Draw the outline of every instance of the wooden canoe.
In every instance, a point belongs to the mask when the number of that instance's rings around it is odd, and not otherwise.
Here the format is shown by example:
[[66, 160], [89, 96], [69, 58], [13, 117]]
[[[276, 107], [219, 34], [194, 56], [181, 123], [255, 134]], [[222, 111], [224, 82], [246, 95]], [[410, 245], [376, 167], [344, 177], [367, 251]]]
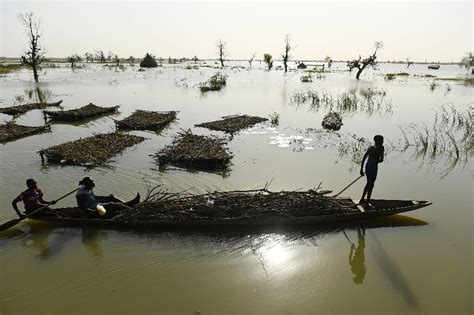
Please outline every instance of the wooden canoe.
[[426, 207], [433, 203], [426, 201], [398, 200], [372, 200], [370, 209], [365, 209], [354, 201], [354, 211], [339, 214], [306, 216], [296, 217], [277, 217], [255, 218], [226, 218], [204, 219], [176, 220], [147, 220], [138, 218], [132, 222], [122, 222], [109, 219], [93, 218], [93, 219], [77, 217], [77, 208], [60, 208], [54, 209], [54, 213], [44, 213], [40, 216], [30, 219], [59, 223], [68, 225], [91, 226], [116, 227], [146, 227], [150, 228], [159, 227], [175, 227], [179, 228], [192, 227], [213, 227], [224, 226], [231, 227], [266, 226], [282, 226], [335, 223], [348, 221], [363, 220], [393, 215], [410, 211]]

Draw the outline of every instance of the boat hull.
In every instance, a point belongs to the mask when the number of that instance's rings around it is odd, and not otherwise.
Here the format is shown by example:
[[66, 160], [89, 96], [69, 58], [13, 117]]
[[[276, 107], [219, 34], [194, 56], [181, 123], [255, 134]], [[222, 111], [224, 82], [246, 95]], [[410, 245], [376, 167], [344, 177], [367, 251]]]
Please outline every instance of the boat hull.
[[[31, 219], [52, 222], [69, 225], [113, 227], [124, 227], [167, 228], [206, 227], [238, 227], [261, 226], [276, 226], [307, 225], [346, 222], [371, 219], [393, 215], [415, 210], [431, 205], [431, 202], [425, 201], [376, 200], [372, 200], [373, 205], [381, 204], [381, 208], [376, 206], [372, 209], [364, 209], [358, 206], [359, 211], [348, 213], [294, 217], [245, 218], [227, 218], [205, 219], [171, 220], [149, 220], [139, 219], [132, 221], [123, 222], [110, 219], [92, 218], [94, 219], [42, 215]], [[55, 209], [55, 213], [70, 212], [75, 210], [75, 208], [62, 208]]]

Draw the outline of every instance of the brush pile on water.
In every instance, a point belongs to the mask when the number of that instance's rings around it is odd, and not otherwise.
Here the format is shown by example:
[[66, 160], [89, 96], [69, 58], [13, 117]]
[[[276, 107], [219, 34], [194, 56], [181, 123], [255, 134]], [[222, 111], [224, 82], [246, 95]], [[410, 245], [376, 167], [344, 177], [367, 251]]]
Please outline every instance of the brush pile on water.
[[243, 129], [248, 128], [254, 125], [268, 120], [268, 119], [256, 116], [240, 115], [236, 115], [234, 116], [221, 117], [224, 119], [215, 121], [203, 123], [195, 125], [197, 127], [204, 127], [212, 130], [223, 131], [229, 133], [235, 133]]
[[36, 126], [38, 127], [18, 125], [10, 122], [0, 126], [0, 143], [6, 142], [24, 137], [48, 131], [51, 129], [50, 125]]
[[80, 108], [68, 110], [60, 111], [43, 111], [43, 113], [51, 118], [51, 120], [62, 121], [76, 121], [98, 116], [104, 115], [105, 114], [116, 113], [119, 107], [120, 106], [106, 107], [101, 107], [91, 103]]
[[342, 121], [342, 117], [340, 113], [336, 112], [331, 112], [324, 116], [322, 123], [323, 128], [331, 130], [340, 130], [341, 126], [343, 125]]
[[62, 102], [62, 100], [60, 100], [60, 101], [52, 103], [30, 103], [22, 105], [12, 106], [10, 107], [0, 108], [0, 113], [1, 113], [14, 116], [21, 115], [29, 111], [36, 109], [43, 109], [49, 107], [55, 106], [59, 106]]
[[133, 208], [125, 209], [113, 219], [117, 221], [132, 222], [139, 220], [159, 220], [182, 221], [191, 221], [225, 219], [248, 220], [250, 224], [254, 219], [266, 219], [299, 217], [323, 215], [336, 215], [359, 211], [350, 200], [338, 199], [326, 196], [317, 190], [271, 192], [266, 189], [242, 191], [215, 192], [198, 195], [183, 193], [171, 193], [160, 191], [156, 192], [157, 186], [149, 194], [145, 201]]
[[120, 121], [116, 121], [116, 126], [120, 129], [127, 129], [150, 130], [156, 130], [164, 127], [176, 119], [177, 111], [158, 112], [152, 111], [136, 110], [133, 114], [126, 118]]
[[213, 136], [193, 135], [189, 130], [184, 132], [180, 133], [173, 139], [172, 144], [165, 147], [154, 156], [156, 160], [160, 165], [171, 164], [178, 166], [188, 167], [200, 169], [225, 169], [228, 165], [232, 156], [230, 155], [225, 146], [227, 144], [227, 140]]
[[86, 166], [91, 166], [100, 165], [105, 163], [114, 156], [129, 147], [139, 143], [146, 139], [142, 137], [120, 133], [111, 133], [107, 134], [99, 134], [89, 137], [73, 141], [58, 145], [39, 151], [39, 153], [42, 157], [45, 155], [49, 163]]
[[226, 86], [226, 82], [227, 76], [219, 73], [215, 73], [208, 81], [204, 82], [201, 82], [199, 85], [201, 92], [213, 91], [217, 91], [221, 90], [222, 87]]

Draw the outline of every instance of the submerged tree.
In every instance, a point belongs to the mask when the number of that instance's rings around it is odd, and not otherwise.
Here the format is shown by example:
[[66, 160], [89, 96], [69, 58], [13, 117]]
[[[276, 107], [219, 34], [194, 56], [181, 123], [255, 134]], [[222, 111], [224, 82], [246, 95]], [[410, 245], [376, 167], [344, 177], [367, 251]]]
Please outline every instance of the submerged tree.
[[407, 68], [409, 68], [413, 63], [413, 61], [410, 61], [410, 58], [406, 58]]
[[256, 54], [254, 53], [250, 59], [249, 60], [249, 67], [251, 68], [252, 67], [252, 63], [254, 59]]
[[71, 65], [71, 68], [74, 69], [76, 64], [76, 63], [81, 62], [82, 62], [82, 57], [81, 57], [77, 54], [73, 55], [72, 55], [68, 57], [68, 61]]
[[220, 39], [216, 42], [216, 46], [218, 51], [219, 60], [221, 64], [221, 67], [224, 67], [224, 57], [228, 56], [227, 55], [226, 50], [226, 42], [225, 42]]
[[106, 58], [105, 54], [101, 49], [100, 51], [96, 51], [96, 58], [100, 61], [98, 62], [104, 63], [106, 62]]
[[263, 58], [265, 63], [266, 63], [268, 71], [269, 69], [270, 71], [273, 65], [272, 55], [270, 54], [264, 54]]
[[41, 63], [45, 60], [44, 56], [45, 50], [41, 48], [39, 41], [42, 35], [42, 31], [39, 18], [37, 20], [32, 12], [26, 12], [18, 16], [25, 29], [28, 39], [29, 43], [29, 47], [27, 51], [21, 57], [23, 63], [29, 65], [32, 69], [35, 82], [38, 82], [38, 69]]
[[92, 62], [93, 64], [94, 60], [94, 55], [92, 53], [86, 52], [85, 55], [86, 62]]
[[367, 58], [361, 60], [361, 56], [359, 54], [359, 58], [357, 60], [353, 60], [348, 62], [347, 65], [349, 67], [349, 71], [352, 71], [353, 67], [358, 69], [358, 71], [356, 75], [356, 79], [359, 80], [361, 74], [364, 69], [368, 66], [370, 66], [375, 69], [375, 68], [377, 64], [376, 58], [378, 57], [376, 55], [377, 51], [383, 47], [383, 43], [378, 41], [376, 41], [374, 45], [375, 49], [374, 53]]
[[284, 50], [285, 50], [284, 54], [282, 56], [283, 61], [284, 65], [284, 70], [286, 74], [287, 71], [287, 64], [289, 60], [291, 57], [289, 54], [290, 50], [292, 49], [290, 41], [290, 36], [288, 33], [285, 37], [285, 46]]
[[469, 69], [470, 67], [474, 67], [474, 56], [472, 52], [468, 52], [465, 57], [462, 58], [459, 65], [464, 68]]
[[332, 65], [332, 61], [333, 62], [331, 57], [330, 56], [326, 56], [324, 60], [326, 63], [327, 61], [328, 67], [329, 68], [331, 68]]

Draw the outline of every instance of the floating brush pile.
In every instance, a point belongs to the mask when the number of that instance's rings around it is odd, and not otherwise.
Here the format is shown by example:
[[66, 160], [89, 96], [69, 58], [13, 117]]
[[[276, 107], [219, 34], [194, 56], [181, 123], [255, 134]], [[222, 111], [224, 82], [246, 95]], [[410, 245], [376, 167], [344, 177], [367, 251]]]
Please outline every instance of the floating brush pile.
[[133, 114], [126, 118], [120, 121], [116, 121], [117, 128], [122, 129], [157, 130], [164, 127], [176, 119], [177, 112], [175, 111], [159, 112], [139, 110], [136, 110]]
[[100, 165], [105, 163], [114, 156], [129, 147], [139, 143], [146, 139], [142, 137], [120, 133], [110, 133], [106, 134], [99, 134], [89, 137], [73, 141], [38, 151], [43, 160], [45, 154], [49, 163], [86, 166], [91, 166]]
[[58, 106], [62, 103], [62, 99], [60, 101], [52, 103], [31, 103], [20, 105], [2, 108], [0, 108], [0, 113], [1, 113], [14, 116], [21, 115], [29, 111], [36, 109], [43, 109], [49, 107]]
[[204, 127], [212, 130], [223, 131], [229, 133], [235, 133], [243, 129], [248, 128], [258, 123], [269, 120], [268, 119], [256, 116], [240, 115], [221, 117], [224, 119], [195, 125], [197, 127]]
[[220, 73], [215, 73], [208, 81], [204, 82], [201, 82], [199, 85], [201, 92], [214, 91], [219, 91], [224, 86], [226, 86], [226, 82], [227, 76]]
[[171, 164], [178, 166], [188, 167], [200, 169], [225, 169], [228, 165], [232, 156], [229, 153], [226, 149], [227, 140], [214, 136], [193, 135], [190, 131], [180, 132], [173, 140], [172, 144], [165, 147], [154, 156], [156, 160], [160, 165]]
[[343, 124], [342, 121], [342, 117], [340, 113], [336, 112], [330, 112], [324, 116], [322, 123], [323, 128], [333, 130], [339, 130]]
[[60, 121], [74, 121], [83, 120], [88, 118], [100, 116], [105, 114], [116, 113], [118, 110], [119, 106], [107, 107], [101, 107], [91, 103], [80, 108], [68, 110], [60, 111], [43, 111], [45, 116], [49, 116], [51, 120]]
[[0, 143], [18, 139], [24, 137], [48, 131], [51, 129], [50, 125], [36, 126], [38, 127], [18, 125], [10, 122], [0, 126]]
[[148, 194], [146, 200], [133, 208], [125, 209], [113, 219], [122, 222], [133, 222], [137, 220], [158, 220], [183, 221], [216, 220], [220, 219], [237, 220], [248, 220], [248, 224], [257, 219], [266, 219], [299, 217], [323, 215], [338, 215], [346, 213], [359, 211], [350, 200], [332, 198], [324, 195], [327, 192], [317, 192], [319, 190], [270, 192], [266, 189], [242, 191], [215, 192], [198, 195], [184, 193], [154, 192], [156, 188]]

